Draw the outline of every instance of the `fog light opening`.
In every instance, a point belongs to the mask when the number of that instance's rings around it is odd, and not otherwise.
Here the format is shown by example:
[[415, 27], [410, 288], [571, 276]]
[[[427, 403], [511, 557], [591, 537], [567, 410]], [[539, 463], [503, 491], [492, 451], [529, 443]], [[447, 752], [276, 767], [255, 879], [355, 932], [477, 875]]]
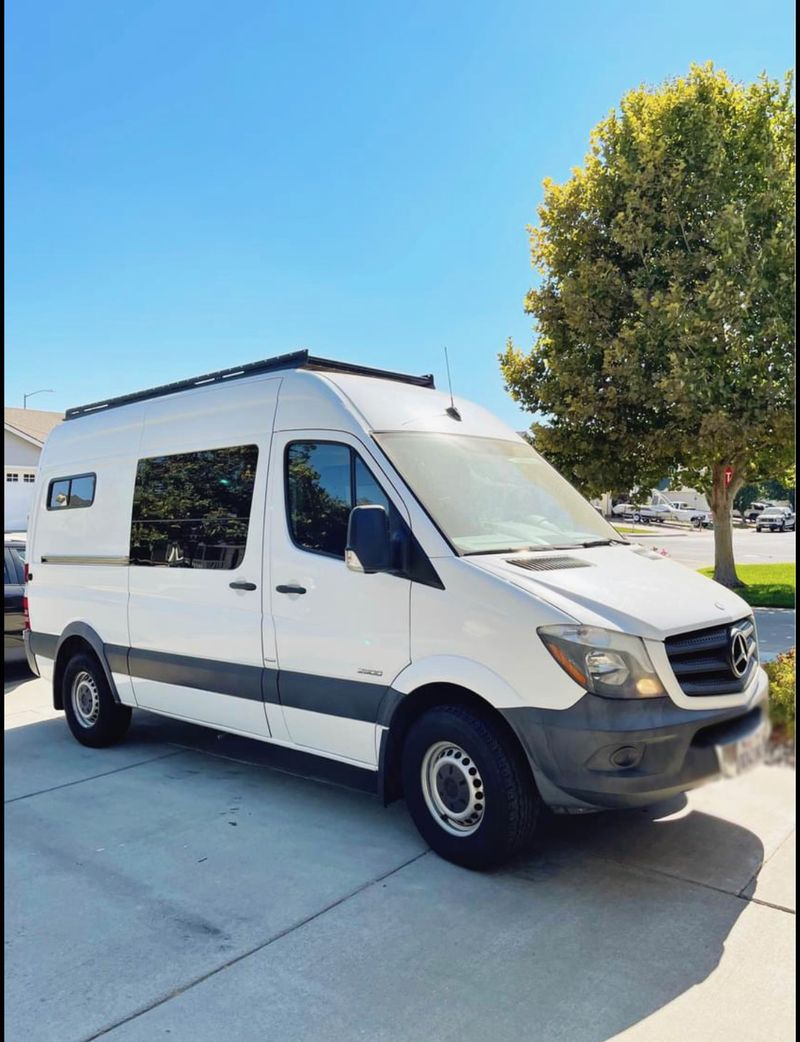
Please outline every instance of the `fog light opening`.
[[610, 756], [611, 763], [618, 768], [625, 769], [634, 767], [638, 765], [642, 758], [642, 750], [632, 746], [624, 746], [615, 750]]

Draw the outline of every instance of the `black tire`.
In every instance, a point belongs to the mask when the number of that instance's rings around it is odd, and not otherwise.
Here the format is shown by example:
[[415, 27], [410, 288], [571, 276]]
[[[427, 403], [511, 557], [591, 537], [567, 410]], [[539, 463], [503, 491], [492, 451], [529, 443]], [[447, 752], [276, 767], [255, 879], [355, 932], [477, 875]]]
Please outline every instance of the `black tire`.
[[123, 738], [129, 727], [131, 718], [131, 708], [120, 704], [115, 701], [104, 672], [97, 658], [89, 652], [79, 652], [70, 659], [64, 671], [62, 682], [62, 692], [63, 704], [68, 725], [73, 735], [82, 744], [96, 749], [114, 744]]
[[[516, 740], [490, 717], [461, 706], [443, 705], [429, 710], [412, 725], [404, 744], [402, 770], [405, 799], [413, 820], [422, 836], [435, 852], [447, 860], [471, 869], [482, 869], [503, 863], [524, 849], [533, 835], [541, 803], [528, 765]], [[480, 783], [476, 795], [482, 799], [479, 823], [473, 832], [455, 835], [444, 823], [445, 815], [437, 815], [427, 802], [422, 775], [431, 749], [451, 743], [467, 756], [459, 761], [470, 771], [472, 784]], [[444, 749], [443, 756], [453, 751]]]

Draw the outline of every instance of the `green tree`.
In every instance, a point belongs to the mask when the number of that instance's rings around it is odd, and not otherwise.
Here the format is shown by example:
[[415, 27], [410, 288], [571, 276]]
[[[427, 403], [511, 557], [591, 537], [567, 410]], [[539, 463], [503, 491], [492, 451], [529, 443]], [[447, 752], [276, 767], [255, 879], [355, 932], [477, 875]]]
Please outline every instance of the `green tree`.
[[739, 585], [734, 566], [731, 525], [732, 501], [743, 484], [784, 474], [793, 459], [794, 343], [794, 109], [790, 74], [782, 83], [763, 77], [749, 86], [735, 83], [709, 63], [656, 87], [636, 88], [594, 129], [585, 163], [562, 185], [546, 179], [538, 226], [530, 230], [532, 260], [542, 279], [527, 295], [524, 310], [535, 318], [535, 344], [527, 356], [510, 341], [500, 359], [507, 388], [524, 407], [543, 418], [531, 428], [537, 448], [590, 496], [611, 488], [653, 487], [664, 476], [705, 489], [715, 515], [715, 578], [729, 586]]

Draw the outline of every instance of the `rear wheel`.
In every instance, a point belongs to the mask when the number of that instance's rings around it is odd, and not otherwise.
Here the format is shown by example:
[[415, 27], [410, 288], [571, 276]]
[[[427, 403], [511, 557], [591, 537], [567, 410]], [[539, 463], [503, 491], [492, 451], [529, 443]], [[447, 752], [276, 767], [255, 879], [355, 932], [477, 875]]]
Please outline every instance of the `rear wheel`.
[[413, 724], [405, 742], [402, 767], [405, 796], [412, 818], [423, 837], [440, 856], [466, 867], [478, 869], [502, 863], [524, 848], [533, 835], [540, 803], [528, 766], [515, 739], [492, 719], [461, 706], [444, 705], [430, 710]]
[[79, 652], [70, 659], [64, 671], [62, 683], [63, 704], [68, 725], [74, 737], [84, 745], [97, 748], [117, 743], [127, 732], [131, 717], [131, 709], [115, 701], [103, 669], [95, 656], [87, 652]]

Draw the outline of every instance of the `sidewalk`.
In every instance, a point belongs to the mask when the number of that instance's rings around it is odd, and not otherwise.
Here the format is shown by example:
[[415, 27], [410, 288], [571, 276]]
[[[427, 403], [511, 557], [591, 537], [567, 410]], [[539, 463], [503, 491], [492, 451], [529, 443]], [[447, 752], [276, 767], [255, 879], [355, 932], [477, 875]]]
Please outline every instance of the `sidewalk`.
[[762, 661], [768, 661], [775, 658], [779, 654], [795, 646], [796, 642], [796, 613], [794, 609], [764, 608], [753, 608], [758, 636], [759, 654]]

